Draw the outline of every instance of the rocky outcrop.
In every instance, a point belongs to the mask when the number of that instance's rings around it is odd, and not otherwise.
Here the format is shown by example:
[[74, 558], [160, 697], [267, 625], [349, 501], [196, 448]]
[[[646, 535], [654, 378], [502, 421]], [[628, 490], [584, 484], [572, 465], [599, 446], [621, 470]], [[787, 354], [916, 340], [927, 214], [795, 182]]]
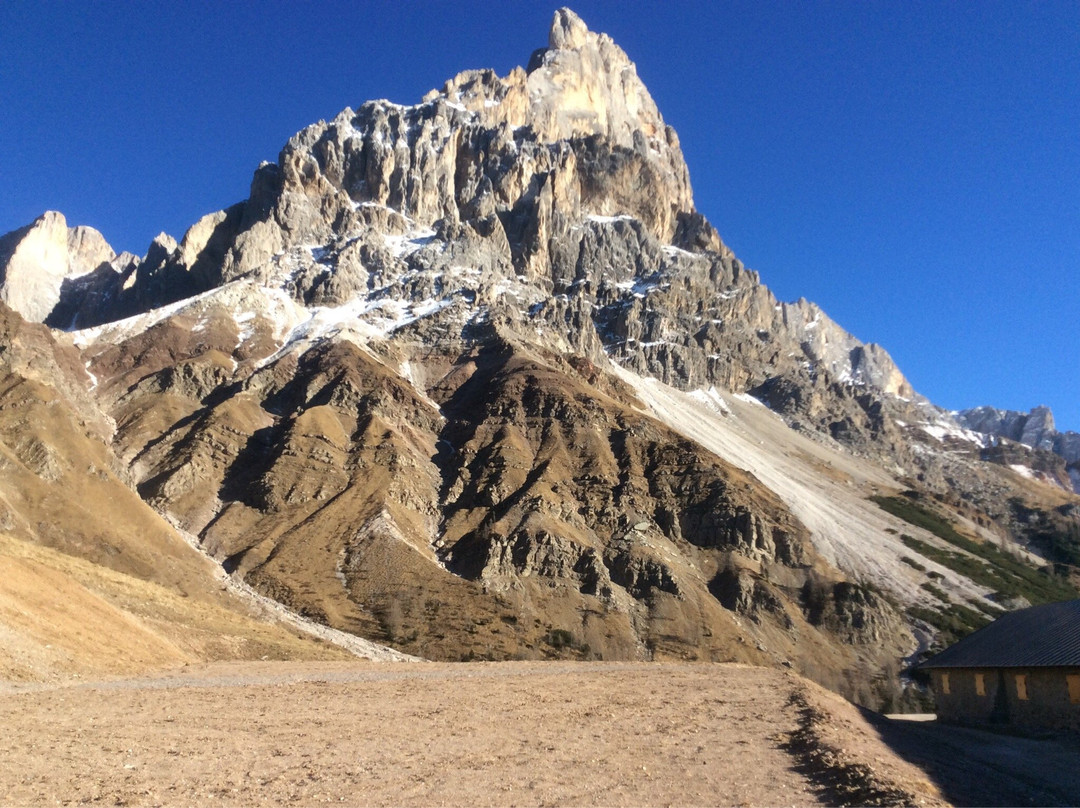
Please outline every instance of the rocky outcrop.
[[29, 321], [44, 322], [60, 301], [62, 287], [74, 277], [83, 276], [103, 268], [113, 269], [110, 264], [117, 256], [101, 234], [92, 228], [83, 226], [69, 228], [62, 214], [49, 211], [31, 224], [0, 238], [0, 300]]
[[[675, 132], [667, 126], [627, 55], [605, 35], [591, 32], [573, 12], [562, 8], [553, 19], [547, 47], [503, 78], [490, 71], [466, 71], [409, 107], [376, 100], [304, 129], [289, 141], [274, 164], [263, 164], [254, 175], [249, 200], [196, 222], [179, 245], [160, 235], [142, 260], [68, 284], [48, 320], [53, 325], [91, 325], [135, 314], [244, 277], [286, 286], [304, 305], [337, 306], [356, 300], [444, 303], [457, 297], [486, 304], [493, 320], [602, 361], [608, 354], [627, 367], [686, 389], [717, 385], [764, 396], [794, 423], [865, 451], [875, 442], [895, 448], [876, 411], [914, 397], [909, 385], [883, 349], [857, 341], [806, 300], [783, 305], [734, 257], [693, 205], [689, 176]], [[780, 392], [815, 389], [812, 402]], [[480, 271], [480, 277], [460, 278], [461, 266]]]
[[1049, 408], [1039, 406], [1027, 413], [983, 407], [960, 411], [956, 415], [957, 421], [964, 426], [980, 433], [1002, 437], [1036, 448], [1052, 450], [1055, 433], [1053, 416]]
[[[1063, 459], [1065, 468], [1054, 470], [1056, 478], [1064, 478], [1062, 484], [1080, 493], [1080, 433], [1070, 431], [1062, 433], [1056, 430], [1052, 413], [1048, 407], [1039, 406], [1026, 413], [983, 406], [955, 413], [957, 421], [967, 428], [979, 433], [1013, 441], [1043, 452], [1051, 452]], [[1025, 465], [1044, 471], [1045, 461], [1032, 463], [1021, 461]]]

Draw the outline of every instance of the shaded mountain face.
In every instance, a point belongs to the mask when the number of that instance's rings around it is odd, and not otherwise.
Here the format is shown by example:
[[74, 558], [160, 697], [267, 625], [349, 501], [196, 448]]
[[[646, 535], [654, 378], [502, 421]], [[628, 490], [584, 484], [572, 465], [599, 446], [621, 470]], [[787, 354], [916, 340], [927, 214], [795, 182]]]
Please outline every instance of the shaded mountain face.
[[[555, 14], [547, 46], [504, 78], [488, 70], [462, 73], [412, 107], [374, 100], [300, 132], [254, 174], [249, 199], [199, 220], [179, 241], [159, 235], [144, 257], [115, 256], [100, 237], [51, 213], [0, 241], [0, 290], [10, 321], [34, 332], [60, 359], [23, 363], [67, 393], [75, 422], [139, 506], [169, 518], [230, 574], [306, 617], [431, 658], [696, 658], [792, 665], [829, 685], [872, 701], [876, 674], [924, 645], [955, 607], [986, 616], [1001, 609], [997, 589], [947, 556], [960, 550], [904, 510], [874, 502], [907, 488], [915, 507], [960, 528], [974, 543], [1014, 535], [1021, 504], [1029, 515], [1072, 506], [1073, 494], [1015, 471], [1036, 462], [1030, 449], [1008, 463], [988, 463], [989, 442], [916, 394], [883, 348], [859, 342], [809, 302], [781, 303], [730, 251], [695, 206], [679, 144], [621, 49], [564, 8]], [[22, 464], [42, 450], [20, 444], [14, 452]], [[100, 536], [70, 551], [92, 556]]]

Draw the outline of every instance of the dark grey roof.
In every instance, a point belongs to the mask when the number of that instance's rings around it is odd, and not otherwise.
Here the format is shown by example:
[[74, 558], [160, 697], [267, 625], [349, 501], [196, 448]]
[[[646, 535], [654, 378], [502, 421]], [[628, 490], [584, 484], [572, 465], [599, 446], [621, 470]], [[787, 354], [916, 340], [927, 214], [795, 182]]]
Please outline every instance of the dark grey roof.
[[992, 623], [963, 639], [921, 665], [920, 668], [1029, 667], [1045, 667], [1080, 666], [1080, 599], [1036, 606], [1005, 614]]

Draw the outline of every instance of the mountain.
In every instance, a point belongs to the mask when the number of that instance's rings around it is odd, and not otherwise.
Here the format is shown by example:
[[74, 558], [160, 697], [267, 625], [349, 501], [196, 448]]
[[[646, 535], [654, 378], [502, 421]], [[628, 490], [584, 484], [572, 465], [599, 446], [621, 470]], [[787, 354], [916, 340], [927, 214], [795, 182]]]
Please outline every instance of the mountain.
[[[564, 8], [555, 13], [547, 46], [503, 78], [488, 70], [461, 73], [411, 107], [375, 100], [303, 129], [254, 174], [248, 198], [196, 222], [178, 242], [162, 233], [142, 258], [115, 255], [100, 235], [51, 213], [0, 241], [0, 296], [13, 331], [33, 333], [48, 361], [19, 365], [63, 405], [51, 412], [64, 426], [38, 432], [36, 418], [15, 424], [4, 445], [29, 478], [3, 490], [58, 491], [51, 462], [85, 442], [101, 460], [68, 464], [68, 473], [123, 486], [123, 496], [70, 487], [88, 522], [59, 549], [106, 566], [112, 500], [192, 539], [224, 572], [307, 619], [428, 658], [699, 658], [789, 666], [867, 703], [881, 703], [900, 661], [1019, 603], [1076, 595], [1068, 571], [1080, 501], [1060, 474], [1035, 474], [1043, 455], [1022, 445], [1007, 460], [992, 455], [993, 442], [917, 394], [883, 348], [858, 341], [807, 300], [783, 304], [733, 255], [695, 205], [681, 148], [623, 50]], [[38, 498], [12, 507], [11, 525], [44, 518]], [[132, 535], [131, 554], [150, 554], [138, 575], [157, 575], [154, 554]], [[26, 539], [47, 546], [53, 539], [28, 530]]]
[[967, 428], [979, 433], [1012, 441], [1043, 452], [1051, 452], [1062, 459], [1074, 490], [1080, 493], [1080, 433], [1069, 431], [1063, 433], [1056, 430], [1052, 413], [1048, 407], [1039, 406], [1027, 413], [998, 409], [984, 406], [961, 411], [955, 414], [957, 422]]

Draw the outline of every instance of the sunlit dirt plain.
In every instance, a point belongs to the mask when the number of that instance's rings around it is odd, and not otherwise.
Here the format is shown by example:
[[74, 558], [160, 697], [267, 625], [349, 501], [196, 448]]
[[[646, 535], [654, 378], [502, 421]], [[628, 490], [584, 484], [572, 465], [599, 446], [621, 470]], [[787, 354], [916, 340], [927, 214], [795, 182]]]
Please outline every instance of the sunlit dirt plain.
[[807, 805], [849, 802], [940, 804], [937, 789], [916, 769], [892, 754], [853, 706], [790, 673], [735, 665], [579, 663], [478, 663], [474, 664], [273, 662], [201, 665], [144, 677], [64, 685], [7, 685], [0, 695], [0, 804], [86, 804], [127, 805], [421, 804], [518, 805]]

